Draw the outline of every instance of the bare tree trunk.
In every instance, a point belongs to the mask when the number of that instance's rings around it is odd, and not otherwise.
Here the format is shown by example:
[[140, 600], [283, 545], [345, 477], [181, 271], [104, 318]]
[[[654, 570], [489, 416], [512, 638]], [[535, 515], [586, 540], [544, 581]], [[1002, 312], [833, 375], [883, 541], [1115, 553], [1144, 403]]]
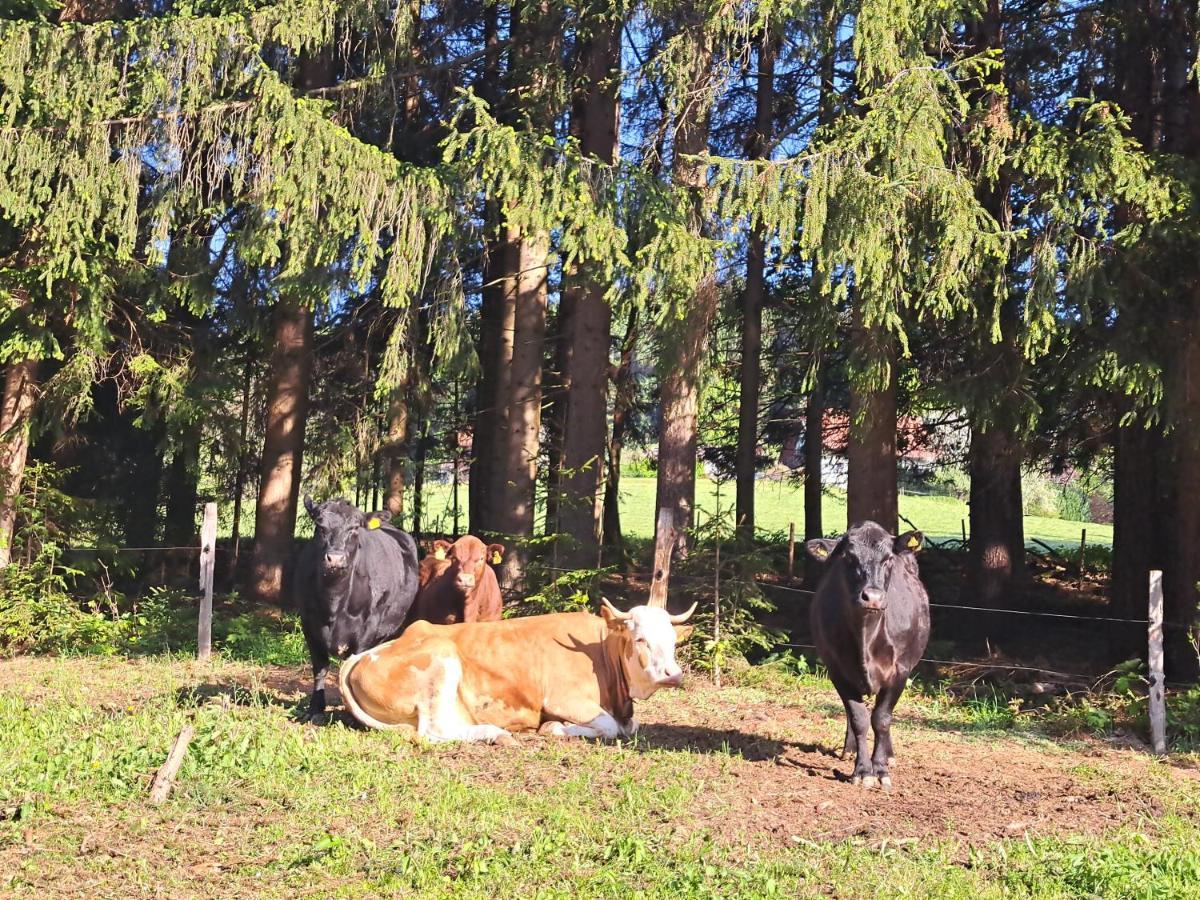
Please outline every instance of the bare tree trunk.
[[501, 571], [504, 585], [511, 587], [521, 580], [528, 553], [519, 541], [533, 535], [536, 466], [540, 448], [541, 400], [541, 373], [546, 320], [549, 237], [543, 233], [520, 235], [511, 231], [518, 261], [517, 274], [509, 283], [517, 288], [510, 304], [506, 296], [506, 317], [510, 308], [512, 319], [511, 360], [507, 375], [498, 379], [498, 406], [504, 413], [495, 465], [496, 473], [493, 490], [494, 516], [501, 533], [515, 542], [505, 555]]
[[968, 573], [969, 598], [971, 602], [991, 606], [997, 605], [1018, 585], [1025, 570], [1021, 470], [1024, 449], [1010, 429], [996, 427], [972, 429], [969, 454], [970, 492], [969, 510], [970, 530]]
[[[662, 335], [661, 383], [661, 418], [659, 431], [656, 506], [656, 524], [663, 509], [670, 510], [673, 528], [655, 535], [655, 558], [669, 558], [672, 549], [684, 555], [689, 547], [694, 508], [698, 434], [699, 372], [708, 347], [709, 331], [720, 299], [715, 274], [711, 270], [698, 281], [686, 315], [667, 324]], [[694, 44], [696, 78], [676, 122], [673, 174], [676, 185], [691, 196], [695, 205], [695, 230], [703, 231], [701, 195], [707, 183], [707, 164], [694, 158], [703, 156], [708, 148], [710, 113], [709, 87], [711, 52], [700, 25], [692, 21], [685, 27]], [[674, 531], [674, 547], [669, 546]]]
[[[594, 565], [597, 560], [603, 504], [599, 493], [604, 480], [604, 464], [607, 434], [607, 400], [611, 315], [604, 287], [584, 271], [575, 271], [563, 296], [563, 307], [570, 312], [563, 319], [562, 401], [565, 405], [563, 420], [561, 475], [558, 481], [561, 503], [557, 513], [559, 530], [575, 539], [565, 557], [575, 565]], [[618, 148], [618, 92], [620, 80], [620, 19], [613, 16], [583, 47], [588, 83], [585, 94], [577, 99], [574, 117], [580, 122], [579, 133], [582, 151], [605, 165], [614, 163]]]
[[621, 349], [621, 360], [612, 378], [614, 395], [611, 432], [608, 449], [608, 462], [605, 481], [602, 539], [604, 546], [615, 548], [620, 562], [624, 564], [626, 556], [620, 522], [620, 480], [623, 445], [634, 400], [635, 384], [633, 374], [633, 360], [639, 332], [639, 313], [635, 307], [630, 313]]
[[276, 604], [282, 603], [286, 571], [293, 546], [312, 364], [313, 312], [300, 303], [282, 297], [274, 310], [275, 327], [265, 407], [265, 435], [260, 467], [260, 488], [256, 506], [255, 535], [249, 587], [251, 595], [261, 602]]
[[895, 534], [898, 524], [898, 504], [896, 438], [897, 409], [896, 402], [897, 375], [892, 338], [862, 324], [860, 304], [856, 296], [854, 303], [854, 323], [852, 327], [852, 342], [854, 355], [865, 364], [883, 365], [889, 373], [885, 387], [865, 390], [858, 384], [851, 383], [851, 421], [848, 444], [848, 525], [870, 519]]
[[0, 569], [10, 563], [17, 511], [17, 499], [20, 493], [28, 451], [32, 413], [38, 386], [37, 378], [38, 360], [28, 359], [10, 363], [7, 369], [0, 413], [0, 476], [3, 480], [0, 502]]
[[241, 524], [245, 485], [247, 477], [248, 451], [248, 440], [254, 365], [252, 358], [248, 353], [245, 368], [241, 404], [242, 405], [240, 425], [237, 470], [235, 477], [234, 500], [231, 534], [233, 549], [233, 568], [236, 572], [240, 552]]
[[197, 525], [200, 431], [198, 424], [186, 427], [179, 437], [166, 478], [166, 513], [164, 539], [168, 546], [192, 546], [198, 533]]
[[401, 384], [394, 389], [389, 404], [386, 439], [383, 451], [387, 458], [387, 483], [384, 503], [386, 508], [392, 515], [394, 521], [399, 525], [404, 511], [404, 496], [408, 458], [409, 406], [407, 384]]
[[[487, 241], [481, 293], [480, 332], [477, 351], [480, 362], [480, 376], [476, 386], [475, 415], [472, 427], [472, 448], [468, 482], [469, 532], [484, 536], [494, 531], [491, 515], [492, 466], [499, 420], [496, 407], [496, 382], [500, 369], [502, 342], [501, 326], [504, 291], [501, 278], [505, 270], [506, 245], [502, 233]], [[483, 9], [484, 23], [483, 46], [490, 52], [485, 59], [483, 78], [478, 92], [492, 107], [494, 113], [502, 93], [499, 51], [499, 4], [485, 4]], [[495, 202], [487, 201], [484, 208], [485, 230], [488, 235], [496, 234], [500, 227], [500, 210]]]
[[[995, 385], [989, 409], [974, 409], [969, 457], [970, 483], [970, 537], [966, 584], [970, 602], [994, 606], [1022, 585], [1025, 568], [1021, 472], [1024, 450], [1018, 427], [1024, 365], [1018, 342], [1019, 320], [1017, 298], [1010, 293], [1000, 299], [1000, 341], [992, 344], [987, 337], [977, 359], [990, 385]], [[983, 111], [989, 128], [1007, 129], [1009, 114], [1003, 81], [1004, 69], [996, 67], [985, 72], [973, 92], [973, 100]], [[982, 15], [968, 25], [968, 39], [977, 53], [1000, 53], [1003, 49], [1002, 15], [999, 0], [989, 0]], [[976, 190], [980, 202], [1004, 231], [1012, 227], [1008, 176], [1002, 172], [992, 183], [980, 183]], [[981, 306], [991, 301], [991, 294], [981, 296]], [[973, 169], [979, 173], [980, 161], [974, 160]]]
[[823, 429], [825, 408], [823, 387], [818, 373], [808, 397], [805, 416], [804, 447], [804, 504], [805, 540], [824, 537], [822, 506]]
[[[765, 293], [765, 240], [760, 226], [753, 230], [748, 239], [745, 289], [743, 293], [739, 409], [739, 418], [736, 457], [736, 505], [735, 520], [739, 540], [745, 543], [753, 542], [755, 526], [755, 496], [761, 379], [762, 311]], [[751, 159], [766, 159], [769, 155], [773, 123], [776, 40], [770, 30], [764, 30], [761, 40], [756, 88], [756, 111], [754, 128], [747, 143], [747, 156]]]
[[[1168, 544], [1162, 526], [1164, 519], [1162, 512], [1166, 505], [1162, 492], [1160, 465], [1164, 452], [1164, 438], [1160, 428], [1135, 423], [1118, 428], [1114, 452], [1114, 524], [1111, 590], [1111, 613], [1114, 617], [1141, 619], [1146, 615], [1148, 577], [1151, 568], [1165, 569]], [[1145, 655], [1145, 633], [1121, 623], [1113, 623], [1110, 633], [1110, 647], [1115, 660]]]

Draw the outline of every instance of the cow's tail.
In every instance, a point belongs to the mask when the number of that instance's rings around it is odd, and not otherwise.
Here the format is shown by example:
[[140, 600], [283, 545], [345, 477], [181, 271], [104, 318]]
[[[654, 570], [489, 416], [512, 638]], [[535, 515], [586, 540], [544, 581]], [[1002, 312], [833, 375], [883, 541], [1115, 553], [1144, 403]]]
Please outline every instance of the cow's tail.
[[349, 680], [351, 672], [363, 657], [372, 651], [365, 652], [353, 655], [343, 662], [339, 671], [339, 689], [344, 703], [353, 716], [361, 723], [371, 728], [382, 730], [397, 730], [409, 728], [410, 726], [400, 724], [383, 722], [375, 718], [362, 709], [354, 697], [351, 689]]

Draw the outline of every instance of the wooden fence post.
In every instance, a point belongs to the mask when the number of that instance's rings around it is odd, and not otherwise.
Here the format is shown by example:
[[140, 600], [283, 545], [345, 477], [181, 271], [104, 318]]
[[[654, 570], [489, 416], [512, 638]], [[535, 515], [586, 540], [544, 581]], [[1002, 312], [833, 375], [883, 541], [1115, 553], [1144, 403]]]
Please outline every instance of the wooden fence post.
[[789, 580], [794, 579], [795, 543], [795, 523], [790, 521], [789, 526], [788, 551], [788, 567], [787, 572]]
[[1080, 557], [1079, 579], [1078, 588], [1082, 590], [1084, 583], [1086, 567], [1085, 555], [1086, 551], [1086, 527], [1081, 530]]
[[962, 534], [962, 542], [965, 548], [967, 544], [967, 534], [966, 523], [965, 519], [960, 519], [961, 530]]
[[673, 514], [670, 508], [665, 507], [659, 510], [656, 524], [654, 565], [648, 601], [648, 605], [666, 608], [667, 594], [672, 555], [676, 537]]
[[207, 660], [211, 654], [213, 583], [215, 564], [215, 546], [217, 526], [217, 506], [215, 502], [205, 503], [201, 537], [200, 568], [200, 589], [202, 593], [198, 629], [198, 660]]
[[715, 536], [714, 604], [714, 648], [717, 656], [714, 661], [715, 683], [716, 688], [721, 688], [720, 647], [720, 628], [721, 624], [720, 615], [721, 608], [720, 593], [720, 558], [721, 546], [719, 532], [714, 532]]
[[1149, 650], [1148, 660], [1149, 690], [1148, 703], [1152, 749], [1155, 754], [1162, 755], [1166, 753], [1166, 718], [1164, 686], [1163, 625], [1163, 591], [1161, 570], [1151, 570], [1149, 576], [1149, 599], [1148, 628]]

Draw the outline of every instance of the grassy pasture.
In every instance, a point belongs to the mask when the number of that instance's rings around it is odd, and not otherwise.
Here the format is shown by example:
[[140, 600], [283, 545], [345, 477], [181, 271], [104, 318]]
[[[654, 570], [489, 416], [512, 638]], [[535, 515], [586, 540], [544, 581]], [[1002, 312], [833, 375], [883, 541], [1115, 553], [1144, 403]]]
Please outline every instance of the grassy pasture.
[[[0, 661], [0, 890], [13, 896], [119, 896], [812, 897], [1200, 897], [1200, 788], [1193, 756], [1163, 762], [1092, 739], [1056, 739], [985, 706], [956, 703], [938, 692], [907, 696], [898, 710], [896, 787], [890, 795], [862, 792], [838, 779], [850, 766], [828, 754], [843, 734], [840, 707], [827, 681], [767, 667], [747, 670], [720, 691], [695, 678], [684, 691], [662, 692], [638, 707], [644, 730], [633, 743], [609, 744], [522, 737], [518, 748], [416, 745], [399, 735], [354, 730], [337, 720], [324, 727], [298, 726], [291, 718], [304, 693], [304, 667], [217, 660], [209, 668], [169, 655], [136, 659], [22, 658]], [[181, 726], [190, 718], [198, 731], [174, 794], [161, 809], [144, 800], [149, 781]]]
[[[962, 522], [968, 519], [967, 503], [952, 497], [906, 495], [900, 497], [900, 512], [935, 540], [961, 538]], [[762, 531], [786, 535], [790, 521], [796, 524], [798, 534], [803, 534], [803, 487], [789, 482], [765, 481], [757, 482], [756, 499], [757, 527]], [[622, 528], [627, 537], [648, 538], [653, 536], [655, 479], [646, 477], [622, 477]], [[1026, 540], [1037, 538], [1050, 544], [1078, 547], [1081, 527], [1086, 529], [1089, 544], [1112, 545], [1112, 526], [1027, 515], [1025, 522]], [[701, 478], [697, 486], [697, 504], [701, 519], [720, 512], [730, 512], [734, 502], [734, 489], [731, 483], [721, 485], [719, 499], [716, 483]], [[427, 521], [442, 521], [447, 532], [451, 527], [451, 487], [434, 483], [427, 489], [425, 499]], [[827, 532], [844, 529], [846, 522], [845, 495], [828, 491], [823, 498], [823, 523]], [[467, 489], [464, 484], [460, 489], [461, 517], [465, 526]]]

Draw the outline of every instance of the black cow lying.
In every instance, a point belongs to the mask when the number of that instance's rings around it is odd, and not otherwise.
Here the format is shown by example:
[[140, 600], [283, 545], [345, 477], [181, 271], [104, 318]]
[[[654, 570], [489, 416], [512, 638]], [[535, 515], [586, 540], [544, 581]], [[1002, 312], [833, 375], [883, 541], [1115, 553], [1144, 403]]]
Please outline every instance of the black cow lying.
[[[848, 716], [843, 758], [853, 750], [857, 751], [852, 781], [867, 787], [891, 785], [889, 766], [895, 762], [890, 730], [892, 712], [905, 687], [908, 676], [925, 651], [930, 631], [928, 596], [919, 575], [915, 552], [923, 543], [922, 533], [914, 531], [895, 537], [873, 521], [856, 523], [838, 540], [808, 540], [806, 549], [815, 559], [828, 563], [811, 606], [811, 627], [817, 649], [844, 704]], [[875, 695], [874, 709], [869, 718], [875, 734], [874, 755], [868, 756], [868, 714], [865, 695]]]
[[316, 524], [315, 536], [302, 549], [294, 573], [293, 590], [313, 668], [314, 682], [308, 715], [313, 720], [325, 710], [325, 684], [331, 652], [343, 658], [371, 648], [400, 634], [417, 592], [418, 582], [417, 548], [411, 536], [389, 525], [387, 514], [377, 513], [366, 516], [346, 500], [332, 500], [316, 506], [306, 495], [304, 505]]

